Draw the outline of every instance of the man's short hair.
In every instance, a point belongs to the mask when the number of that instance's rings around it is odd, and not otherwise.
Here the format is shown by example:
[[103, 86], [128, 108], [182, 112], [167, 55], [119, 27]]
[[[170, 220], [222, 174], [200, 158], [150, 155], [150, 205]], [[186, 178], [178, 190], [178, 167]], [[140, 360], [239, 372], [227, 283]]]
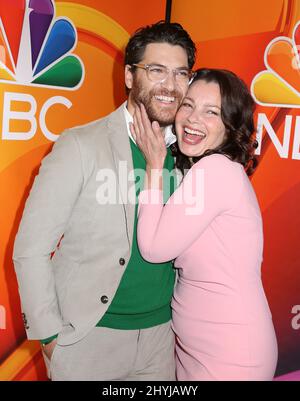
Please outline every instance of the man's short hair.
[[186, 51], [188, 60], [188, 66], [191, 70], [195, 62], [195, 58], [196, 48], [194, 43], [185, 29], [178, 23], [171, 23], [163, 21], [156, 22], [157, 23], [140, 28], [133, 34], [128, 43], [125, 50], [125, 65], [131, 65], [140, 62], [143, 58], [145, 50], [147, 45], [153, 43], [166, 43], [172, 45], [177, 45], [182, 47]]

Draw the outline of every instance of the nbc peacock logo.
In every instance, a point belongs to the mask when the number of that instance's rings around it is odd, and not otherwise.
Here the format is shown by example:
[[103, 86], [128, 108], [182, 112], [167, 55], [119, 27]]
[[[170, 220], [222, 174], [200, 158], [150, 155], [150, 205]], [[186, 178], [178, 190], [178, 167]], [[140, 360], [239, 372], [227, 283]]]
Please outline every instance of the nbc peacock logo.
[[300, 21], [296, 25], [293, 32], [292, 38], [282, 36], [274, 39], [269, 43], [265, 51], [264, 58], [264, 62], [267, 69], [257, 74], [252, 81], [251, 92], [258, 104], [265, 106], [288, 107], [300, 107]]
[[53, 0], [0, 0], [0, 82], [15, 84], [72, 90], [78, 89], [84, 80], [84, 67], [80, 58], [72, 53], [77, 43], [77, 32], [69, 18], [55, 18], [55, 8]]

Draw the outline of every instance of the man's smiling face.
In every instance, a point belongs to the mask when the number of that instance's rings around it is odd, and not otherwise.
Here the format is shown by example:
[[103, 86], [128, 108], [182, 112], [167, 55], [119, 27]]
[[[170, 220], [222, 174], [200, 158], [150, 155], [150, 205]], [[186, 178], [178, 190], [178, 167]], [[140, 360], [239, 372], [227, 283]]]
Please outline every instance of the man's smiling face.
[[148, 79], [146, 70], [142, 68], [138, 68], [133, 72], [130, 71], [130, 66], [126, 66], [125, 75], [125, 81], [127, 86], [130, 90], [128, 101], [128, 108], [131, 113], [135, 103], [143, 103], [146, 109], [150, 121], [157, 121], [162, 127], [172, 124], [174, 121], [176, 113], [188, 89], [188, 81], [184, 82], [177, 80], [171, 70], [180, 69], [188, 69], [188, 60], [186, 51], [181, 46], [175, 45], [171, 45], [167, 43], [152, 43], [147, 45], [142, 59], [139, 64], [153, 64], [166, 66], [170, 71], [165, 80], [161, 82], [154, 82]]

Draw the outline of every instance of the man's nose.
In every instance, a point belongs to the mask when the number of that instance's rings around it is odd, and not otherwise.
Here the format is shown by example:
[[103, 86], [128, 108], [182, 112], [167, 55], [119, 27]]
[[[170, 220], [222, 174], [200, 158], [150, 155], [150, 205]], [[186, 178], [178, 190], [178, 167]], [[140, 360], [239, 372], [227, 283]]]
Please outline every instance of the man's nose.
[[165, 79], [161, 83], [162, 86], [170, 91], [173, 91], [175, 89], [176, 85], [175, 75], [173, 71], [170, 71]]

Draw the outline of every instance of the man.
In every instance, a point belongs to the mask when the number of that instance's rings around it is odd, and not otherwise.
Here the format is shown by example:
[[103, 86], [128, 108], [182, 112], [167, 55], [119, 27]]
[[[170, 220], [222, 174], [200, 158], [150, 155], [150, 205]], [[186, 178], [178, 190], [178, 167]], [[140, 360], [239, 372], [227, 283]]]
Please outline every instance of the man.
[[[125, 81], [128, 92], [128, 101], [107, 117], [80, 127], [73, 128], [62, 134], [49, 155], [44, 159], [27, 201], [15, 244], [14, 259], [22, 304], [23, 317], [28, 338], [42, 340], [45, 360], [50, 365], [49, 370], [52, 380], [174, 380], [174, 337], [170, 325], [170, 304], [174, 283], [174, 273], [171, 262], [159, 264], [150, 264], [143, 260], [138, 249], [136, 239], [136, 203], [130, 201], [123, 184], [119, 182], [118, 192], [123, 202], [103, 202], [101, 196], [101, 179], [103, 171], [111, 171], [119, 181], [125, 161], [128, 171], [145, 168], [145, 161], [131, 136], [129, 127], [134, 111], [135, 104], [143, 103], [151, 120], [157, 120], [164, 132], [167, 147], [175, 140], [169, 126], [174, 120], [175, 114], [187, 90], [195, 55], [195, 46], [188, 34], [179, 24], [161, 22], [140, 29], [131, 37], [126, 48], [125, 61]], [[172, 170], [175, 164], [169, 150], [165, 163], [165, 169]]]

